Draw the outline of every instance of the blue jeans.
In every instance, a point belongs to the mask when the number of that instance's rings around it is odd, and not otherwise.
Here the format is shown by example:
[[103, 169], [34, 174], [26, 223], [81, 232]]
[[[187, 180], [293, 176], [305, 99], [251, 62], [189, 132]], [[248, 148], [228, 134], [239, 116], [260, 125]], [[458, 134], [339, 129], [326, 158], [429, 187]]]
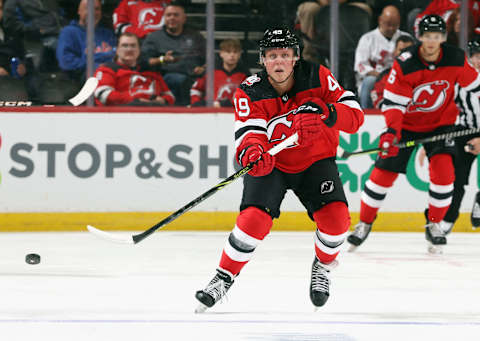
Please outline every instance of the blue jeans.
[[166, 73], [163, 77], [165, 82], [174, 95], [176, 99], [175, 105], [185, 105], [189, 103], [189, 93], [185, 86], [188, 76], [184, 74], [171, 72], [173, 73]]
[[365, 109], [366, 108], [371, 108], [373, 107], [373, 103], [370, 94], [371, 90], [372, 91], [378, 77], [369, 75], [364, 78], [361, 83], [359, 98], [361, 107]]

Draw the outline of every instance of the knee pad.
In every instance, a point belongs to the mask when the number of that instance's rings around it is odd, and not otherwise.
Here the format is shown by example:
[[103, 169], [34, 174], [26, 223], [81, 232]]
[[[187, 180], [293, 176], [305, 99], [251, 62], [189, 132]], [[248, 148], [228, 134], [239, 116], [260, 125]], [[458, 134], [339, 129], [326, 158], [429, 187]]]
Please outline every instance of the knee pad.
[[383, 187], [391, 187], [398, 176], [398, 173], [378, 168], [375, 167], [372, 171], [372, 172], [369, 178], [372, 182]]
[[431, 157], [429, 161], [429, 169], [430, 181], [435, 184], [440, 185], [448, 185], [454, 182], [455, 178], [455, 174], [452, 156], [449, 154], [436, 154]]
[[252, 237], [256, 239], [263, 240], [265, 236], [269, 233], [273, 223], [271, 216], [258, 208], [254, 207], [248, 207], [240, 212], [237, 218], [236, 223], [237, 227], [243, 232]]
[[349, 213], [347, 205], [343, 202], [333, 202], [324, 206], [313, 214], [314, 220], [316, 222], [318, 230], [322, 233], [333, 236], [337, 236], [346, 233], [348, 230], [351, 222]]

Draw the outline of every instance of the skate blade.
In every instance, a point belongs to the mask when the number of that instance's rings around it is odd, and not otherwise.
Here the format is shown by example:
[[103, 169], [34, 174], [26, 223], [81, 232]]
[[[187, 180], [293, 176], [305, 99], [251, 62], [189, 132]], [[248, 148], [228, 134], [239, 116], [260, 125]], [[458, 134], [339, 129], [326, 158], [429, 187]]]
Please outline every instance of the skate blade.
[[201, 303], [200, 303], [197, 307], [194, 312], [200, 314], [200, 313], [204, 313], [207, 309], [208, 307], [205, 305]]
[[348, 249], [348, 250], [346, 251], [351, 253], [356, 251], [358, 247], [359, 246], [356, 246], [352, 244], [351, 243]]
[[427, 249], [429, 254], [435, 255], [439, 255], [443, 254], [443, 249], [441, 245], [437, 245], [429, 244]]

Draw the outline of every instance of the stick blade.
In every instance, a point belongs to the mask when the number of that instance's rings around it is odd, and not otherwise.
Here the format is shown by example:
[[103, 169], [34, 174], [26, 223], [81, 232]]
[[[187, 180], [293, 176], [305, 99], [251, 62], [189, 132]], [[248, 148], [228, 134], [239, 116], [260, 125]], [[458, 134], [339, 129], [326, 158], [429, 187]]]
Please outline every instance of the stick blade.
[[87, 225], [87, 227], [88, 231], [100, 238], [106, 240], [117, 243], [128, 244], [136, 244], [131, 236], [123, 236], [107, 232], [96, 228], [90, 225]]
[[93, 93], [97, 87], [99, 82], [97, 78], [95, 77], [89, 77], [78, 94], [73, 97], [69, 99], [69, 101], [73, 106], [77, 106], [81, 104], [87, 100]]

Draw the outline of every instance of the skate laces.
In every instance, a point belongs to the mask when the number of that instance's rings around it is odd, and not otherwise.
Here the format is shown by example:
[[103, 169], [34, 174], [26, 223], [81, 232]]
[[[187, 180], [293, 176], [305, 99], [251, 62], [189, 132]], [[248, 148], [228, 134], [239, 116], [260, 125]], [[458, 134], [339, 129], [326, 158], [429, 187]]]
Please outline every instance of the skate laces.
[[227, 292], [231, 285], [232, 285], [233, 281], [229, 283], [224, 280], [225, 279], [220, 278], [219, 274], [216, 274], [214, 278], [212, 280], [207, 286], [204, 290], [204, 292], [213, 297], [214, 301], [215, 302], [220, 301], [221, 303], [224, 299], [226, 300], [228, 299], [226, 295]]
[[363, 239], [371, 229], [371, 224], [368, 224], [363, 222], [359, 222], [355, 227], [355, 229], [353, 233], [352, 234], [359, 238]]
[[427, 228], [428, 228], [430, 233], [432, 236], [433, 237], [444, 237], [445, 235], [445, 233], [438, 223], [430, 222], [427, 224]]
[[323, 267], [320, 262], [316, 261], [312, 268], [312, 272], [311, 285], [313, 291], [317, 291], [329, 293], [329, 288], [330, 280], [328, 276], [329, 270]]

